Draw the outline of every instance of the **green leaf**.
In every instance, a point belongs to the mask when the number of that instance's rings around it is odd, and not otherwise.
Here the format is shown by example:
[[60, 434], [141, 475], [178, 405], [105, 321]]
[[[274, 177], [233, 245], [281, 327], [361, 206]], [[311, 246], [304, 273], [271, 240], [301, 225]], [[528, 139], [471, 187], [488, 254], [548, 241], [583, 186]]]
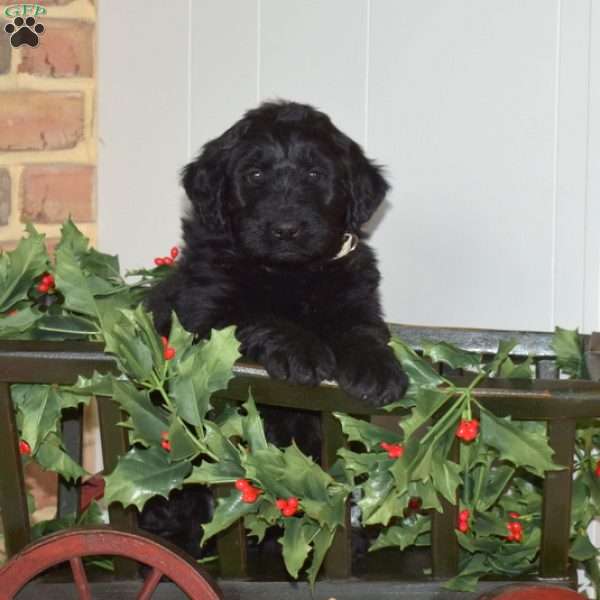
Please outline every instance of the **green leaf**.
[[105, 477], [105, 499], [106, 503], [119, 502], [125, 507], [132, 505], [141, 510], [146, 502], [152, 497], [158, 495], [167, 498], [170, 491], [174, 489], [181, 489], [184, 478], [188, 475], [191, 469], [191, 464], [187, 462], [171, 462], [166, 451], [159, 447], [153, 447], [145, 449], [133, 447], [119, 461], [113, 472]]
[[37, 325], [38, 329], [45, 331], [68, 334], [74, 334], [83, 337], [100, 333], [100, 329], [95, 323], [81, 317], [73, 315], [60, 315], [54, 316], [46, 314], [38, 320]]
[[78, 259], [88, 251], [89, 240], [76, 226], [70, 217], [61, 225], [61, 238], [59, 242], [56, 246], [57, 250], [63, 247], [68, 247]]
[[131, 382], [113, 379], [113, 396], [115, 401], [130, 415], [133, 428], [131, 443], [140, 442], [145, 445], [160, 444], [163, 432], [169, 431], [169, 415], [164, 409], [153, 404], [148, 390], [139, 391]]
[[55, 276], [56, 286], [64, 296], [64, 306], [69, 309], [74, 311], [94, 318], [99, 320], [99, 316], [94, 297], [89, 287], [88, 277], [83, 270], [72, 247], [68, 245], [57, 246], [56, 255]]
[[417, 392], [416, 397], [416, 403], [409, 418], [401, 420], [400, 425], [404, 432], [406, 438], [410, 437], [414, 432], [431, 418], [453, 395], [440, 390], [424, 388], [420, 388]]
[[36, 454], [38, 447], [50, 432], [56, 431], [58, 427], [58, 422], [61, 412], [60, 398], [56, 392], [51, 386], [43, 385], [20, 385], [13, 387], [17, 390], [18, 408], [22, 414], [21, 429], [21, 438], [29, 444], [33, 454]]
[[195, 438], [186, 427], [181, 419], [177, 418], [172, 420], [168, 433], [168, 439], [171, 445], [170, 458], [172, 461], [187, 460], [191, 460], [199, 454], [201, 450], [198, 443]]
[[235, 362], [239, 357], [239, 343], [235, 338], [235, 327], [229, 327], [220, 331], [212, 330], [210, 339], [191, 347], [182, 359], [174, 365], [176, 376], [172, 382], [170, 390], [179, 416], [192, 425], [201, 425], [210, 407], [210, 398], [213, 393], [226, 388], [233, 375], [232, 369]]
[[27, 306], [18, 310], [18, 312], [11, 314], [0, 315], [0, 339], [31, 339], [31, 330], [34, 329], [37, 323], [42, 318], [42, 313], [35, 307]]
[[362, 443], [369, 451], [381, 451], [380, 446], [381, 442], [398, 443], [402, 441], [402, 435], [379, 426], [373, 424], [368, 421], [357, 419], [344, 414], [334, 412], [333, 416], [339, 420], [343, 431], [350, 442], [355, 441]]
[[486, 564], [487, 558], [484, 554], [478, 553], [471, 557], [458, 575], [442, 585], [445, 589], [463, 592], [471, 592], [476, 590], [479, 579], [491, 570]]
[[442, 456], [435, 455], [431, 463], [432, 469], [431, 474], [433, 484], [437, 491], [452, 504], [456, 504], [456, 489], [462, 482], [461, 475], [461, 466], [449, 460]]
[[577, 561], [581, 562], [595, 558], [598, 554], [598, 550], [591, 542], [587, 534], [585, 533], [579, 533], [572, 542], [569, 553], [569, 557]]
[[510, 357], [505, 360], [501, 366], [498, 375], [499, 378], [512, 379], [525, 379], [530, 380], [534, 378], [534, 372], [532, 371], [533, 365], [533, 359], [530, 355], [525, 361], [518, 363], [514, 363]]
[[430, 357], [434, 363], [445, 363], [453, 369], [473, 369], [478, 367], [481, 361], [481, 355], [461, 349], [448, 343], [444, 342], [433, 343], [425, 341], [422, 344], [424, 355]]
[[553, 349], [556, 354], [556, 362], [559, 369], [577, 379], [588, 379], [589, 375], [586, 367], [583, 350], [583, 340], [577, 330], [569, 330], [556, 327], [551, 344]]
[[335, 530], [331, 530], [324, 526], [316, 535], [313, 540], [313, 558], [310, 566], [307, 570], [307, 574], [311, 588], [313, 588], [319, 571], [327, 553], [333, 541]]
[[140, 382], [146, 382], [150, 380], [154, 367], [152, 354], [151, 350], [138, 335], [138, 329], [122, 314], [121, 318], [114, 324], [109, 333], [105, 329], [106, 351], [114, 354], [122, 370], [128, 375]]
[[369, 552], [375, 551], [387, 547], [398, 547], [401, 551], [414, 544], [419, 536], [424, 533], [431, 531], [431, 518], [419, 515], [413, 522], [397, 526], [390, 527], [384, 530], [370, 547]]
[[260, 450], [265, 450], [269, 448], [264, 431], [263, 422], [258, 412], [251, 392], [250, 391], [248, 401], [242, 406], [246, 414], [242, 420], [242, 426], [243, 438], [248, 444], [250, 452], [254, 453]]
[[396, 356], [400, 361], [411, 382], [411, 386], [417, 389], [421, 387], [436, 387], [447, 382], [444, 378], [438, 374], [430, 364], [422, 358], [417, 355], [409, 346], [396, 337], [389, 343]]
[[241, 493], [237, 490], [233, 490], [227, 497], [219, 498], [211, 521], [203, 525], [204, 532], [201, 544], [202, 546], [211, 538], [218, 533], [225, 530], [239, 519], [250, 513], [255, 512], [263, 501], [260, 497], [255, 503], [247, 503], [243, 502]]
[[186, 479], [186, 483], [199, 483], [211, 485], [225, 483], [232, 483], [239, 479], [245, 478], [245, 470], [239, 465], [230, 461], [222, 461], [214, 463], [204, 461], [198, 466], [194, 466], [193, 470], [190, 476]]
[[498, 350], [494, 358], [489, 362], [484, 365], [484, 371], [491, 377], [496, 376], [503, 363], [506, 361], [510, 353], [517, 345], [517, 340], [507, 340], [505, 341], [500, 341], [499, 344]]
[[44, 242], [45, 235], [38, 233], [32, 225], [27, 225], [29, 236], [22, 239], [14, 250], [6, 253], [0, 253], [0, 313], [8, 311], [19, 301], [27, 299], [29, 290], [33, 287], [34, 280], [47, 270], [49, 261]]
[[80, 375], [79, 375], [75, 384], [71, 386], [61, 386], [62, 391], [85, 396], [95, 395], [102, 396], [113, 396], [113, 384], [114, 376], [111, 374], [102, 374], [94, 371], [91, 378], [86, 378]]
[[75, 481], [81, 477], [87, 475], [86, 471], [65, 452], [57, 435], [53, 434], [49, 434], [40, 445], [35, 455], [35, 459], [43, 469], [59, 473], [66, 481]]
[[507, 460], [516, 466], [521, 466], [533, 473], [543, 477], [545, 471], [558, 470], [565, 468], [551, 462], [553, 453], [548, 443], [546, 435], [530, 432], [525, 436], [520, 428], [515, 425], [509, 417], [499, 418], [482, 407], [481, 412], [481, 439], [485, 444], [494, 448], [500, 453], [500, 459]]
[[487, 468], [483, 465], [478, 465], [472, 471], [472, 477], [477, 478], [479, 474], [481, 477], [481, 488], [474, 490], [472, 502], [477, 510], [482, 512], [487, 510], [497, 502], [499, 498], [504, 492], [515, 472], [514, 468], [508, 465], [500, 465], [491, 469]]
[[284, 535], [278, 540], [282, 546], [282, 553], [285, 565], [288, 572], [294, 579], [297, 579], [299, 570], [304, 564], [311, 549], [310, 543], [314, 536], [319, 531], [319, 527], [305, 518], [289, 518], [283, 520], [284, 526]]

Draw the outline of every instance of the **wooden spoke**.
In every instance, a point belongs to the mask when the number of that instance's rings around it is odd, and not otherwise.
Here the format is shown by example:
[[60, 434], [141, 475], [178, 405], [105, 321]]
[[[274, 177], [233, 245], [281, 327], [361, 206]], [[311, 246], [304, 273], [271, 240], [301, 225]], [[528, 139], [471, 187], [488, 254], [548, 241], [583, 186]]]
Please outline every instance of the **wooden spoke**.
[[149, 575], [145, 579], [143, 586], [138, 595], [136, 600], [149, 600], [156, 588], [163, 574], [159, 569], [153, 568]]
[[92, 596], [83, 563], [80, 557], [72, 557], [69, 561], [78, 595], [80, 600], [92, 600]]

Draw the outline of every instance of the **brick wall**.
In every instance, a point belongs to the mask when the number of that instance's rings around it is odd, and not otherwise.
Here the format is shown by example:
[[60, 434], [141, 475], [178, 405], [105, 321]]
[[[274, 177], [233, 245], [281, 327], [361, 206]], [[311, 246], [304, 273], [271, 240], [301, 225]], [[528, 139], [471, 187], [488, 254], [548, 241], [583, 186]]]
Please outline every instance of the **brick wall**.
[[96, 146], [97, 139], [95, 119], [95, 31], [96, 9], [94, 0], [39, 0], [39, 4], [46, 8], [47, 13], [36, 20], [46, 27], [36, 48], [25, 45], [13, 49], [3, 26], [12, 20], [4, 15], [5, 6], [16, 4], [13, 0], [0, 0], [0, 249], [11, 249], [22, 235], [24, 222], [32, 221], [40, 231], [46, 233], [49, 246], [53, 247], [59, 235], [60, 225], [69, 215], [94, 243], [96, 236], [95, 182]]

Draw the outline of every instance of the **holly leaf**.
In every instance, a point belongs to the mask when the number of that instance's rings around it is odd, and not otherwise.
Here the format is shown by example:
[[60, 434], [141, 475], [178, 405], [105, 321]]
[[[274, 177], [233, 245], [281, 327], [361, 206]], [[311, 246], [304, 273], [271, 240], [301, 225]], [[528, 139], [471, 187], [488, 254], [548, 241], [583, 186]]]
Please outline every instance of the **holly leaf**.
[[313, 558], [310, 566], [307, 570], [307, 574], [311, 588], [314, 589], [314, 585], [319, 571], [327, 553], [333, 541], [335, 530], [331, 530], [327, 527], [323, 527], [318, 532], [314, 538], [312, 543], [313, 549]]
[[390, 527], [384, 530], [370, 547], [369, 552], [375, 551], [387, 547], [397, 547], [402, 550], [416, 543], [417, 539], [420, 535], [431, 531], [431, 518], [419, 515], [412, 522], [397, 526]]
[[452, 396], [442, 390], [425, 388], [419, 388], [416, 394], [415, 406], [412, 410], [411, 414], [408, 418], [401, 420], [400, 425], [406, 438], [409, 438], [413, 433], [430, 419]]
[[461, 474], [461, 466], [447, 459], [443, 456], [436, 455], [433, 459], [431, 464], [432, 468], [431, 474], [433, 485], [438, 492], [452, 504], [456, 504], [456, 489], [462, 483]]
[[242, 407], [246, 414], [242, 419], [242, 429], [243, 439], [249, 444], [250, 452], [254, 453], [260, 450], [265, 450], [269, 449], [265, 434], [262, 420], [256, 406], [252, 393], [250, 391], [248, 400]]
[[61, 410], [60, 398], [54, 389], [47, 385], [25, 385], [13, 385], [13, 396], [22, 416], [20, 438], [25, 440], [31, 448], [33, 455], [37, 452], [39, 446], [49, 433], [57, 431]]
[[442, 585], [445, 589], [463, 592], [471, 592], [476, 590], [479, 579], [491, 570], [487, 563], [487, 556], [482, 553], [477, 553], [469, 559], [459, 574]]
[[235, 362], [239, 357], [239, 343], [235, 338], [235, 330], [233, 326], [220, 330], [212, 330], [210, 339], [191, 347], [185, 355], [174, 367], [176, 375], [172, 381], [170, 390], [179, 416], [192, 425], [201, 425], [210, 407], [210, 398], [213, 393], [226, 388], [233, 375], [232, 369]]
[[121, 310], [121, 315], [110, 331], [105, 331], [106, 351], [114, 354], [122, 371], [141, 383], [149, 380], [153, 372], [154, 365], [152, 351], [145, 342], [138, 334], [138, 330]]
[[203, 461], [199, 466], [194, 466], [193, 470], [190, 476], [186, 479], [186, 483], [198, 483], [212, 485], [226, 483], [232, 483], [241, 478], [245, 478], [245, 471], [240, 465], [230, 461], [222, 461], [211, 463], [207, 461]]
[[583, 562], [587, 560], [594, 559], [598, 554], [598, 550], [591, 542], [587, 534], [588, 533], [579, 533], [571, 543], [571, 546], [569, 552], [569, 557], [579, 562]]
[[443, 363], [454, 369], [475, 369], [481, 364], [481, 355], [476, 353], [464, 350], [445, 342], [432, 343], [432, 342], [423, 341], [422, 344], [424, 355], [430, 357], [434, 363]]
[[434, 368], [425, 360], [419, 356], [406, 344], [395, 336], [389, 344], [400, 361], [411, 382], [411, 391], [413, 392], [422, 387], [437, 387], [447, 381], [436, 372]]
[[49, 261], [44, 243], [45, 235], [38, 233], [32, 225], [28, 224], [26, 228], [29, 237], [21, 239], [16, 248], [12, 251], [0, 254], [0, 313], [6, 312], [20, 301], [28, 299], [28, 292], [32, 287], [35, 279], [47, 270]]
[[402, 441], [403, 435], [373, 424], [368, 421], [357, 419], [341, 413], [334, 412], [333, 416], [339, 420], [343, 431], [350, 441], [357, 441], [364, 445], [369, 452], [373, 450], [380, 451], [380, 442], [394, 443], [398, 443]]
[[27, 306], [20, 309], [15, 313], [11, 314], [0, 315], [0, 339], [31, 339], [31, 332], [35, 327], [37, 323], [41, 318], [43, 314], [35, 307]]
[[105, 497], [106, 503], [119, 502], [125, 507], [133, 505], [140, 511], [146, 502], [151, 498], [158, 495], [168, 498], [169, 492], [174, 489], [181, 489], [183, 481], [189, 473], [192, 467], [189, 462], [170, 462], [168, 453], [158, 446], [145, 449], [133, 447], [119, 461], [113, 472], [105, 477]]
[[37, 328], [42, 331], [62, 334], [66, 336], [74, 336], [84, 338], [88, 336], [100, 334], [99, 326], [91, 321], [75, 315], [52, 315], [46, 314], [37, 321]]
[[588, 379], [589, 377], [584, 357], [583, 346], [583, 340], [577, 330], [569, 330], [556, 327], [552, 340], [551, 346], [556, 354], [556, 363], [560, 370], [574, 378], [579, 379]]
[[247, 503], [243, 502], [241, 493], [236, 490], [232, 490], [230, 494], [226, 497], [219, 498], [211, 521], [203, 525], [204, 532], [201, 544], [202, 546], [211, 538], [218, 533], [225, 530], [238, 520], [248, 514], [256, 511], [263, 501], [260, 497], [255, 503]]
[[501, 460], [507, 460], [516, 466], [520, 466], [537, 475], [543, 477], [546, 471], [559, 470], [565, 468], [552, 462], [553, 451], [548, 444], [547, 435], [531, 431], [525, 436], [520, 428], [514, 424], [509, 416], [505, 418], [498, 418], [486, 409], [481, 408], [481, 439], [487, 445], [497, 450]]
[[70, 217], [61, 225], [61, 238], [56, 247], [57, 250], [61, 248], [66, 247], [72, 251], [74, 255], [78, 258], [82, 257], [88, 250], [89, 240], [76, 226]]
[[532, 369], [533, 367], [533, 359], [530, 355], [525, 361], [518, 363], [514, 363], [510, 357], [507, 357], [505, 361], [502, 364], [498, 373], [498, 377], [506, 379], [526, 379], [531, 380], [534, 376]]
[[310, 543], [320, 528], [314, 523], [305, 518], [289, 518], [283, 520], [284, 528], [284, 535], [278, 540], [282, 547], [282, 553], [286, 569], [293, 578], [297, 579], [299, 570], [305, 562], [311, 549]]
[[139, 391], [131, 382], [113, 379], [113, 399], [129, 414], [133, 429], [130, 443], [140, 442], [145, 445], [159, 445], [162, 439], [162, 434], [169, 430], [169, 415], [164, 409], [153, 404], [148, 390]]
[[77, 395], [88, 396], [113, 396], [113, 383], [114, 377], [111, 373], [103, 374], [94, 371], [91, 378], [86, 378], [79, 375], [75, 384], [71, 386], [60, 386], [62, 391]]
[[187, 460], [191, 460], [202, 451], [198, 443], [184, 424], [180, 418], [174, 418], [171, 423], [168, 432], [168, 439], [171, 445], [170, 458], [172, 461]]
[[491, 377], [497, 376], [497, 374], [502, 365], [507, 359], [510, 353], [517, 345], [517, 340], [504, 340], [499, 342], [499, 345], [497, 353], [491, 361], [485, 364], [483, 370]]
[[40, 445], [35, 454], [35, 459], [43, 469], [52, 471], [58, 473], [67, 481], [75, 481], [81, 477], [88, 475], [86, 471], [64, 451], [58, 436], [54, 434], [49, 434]]

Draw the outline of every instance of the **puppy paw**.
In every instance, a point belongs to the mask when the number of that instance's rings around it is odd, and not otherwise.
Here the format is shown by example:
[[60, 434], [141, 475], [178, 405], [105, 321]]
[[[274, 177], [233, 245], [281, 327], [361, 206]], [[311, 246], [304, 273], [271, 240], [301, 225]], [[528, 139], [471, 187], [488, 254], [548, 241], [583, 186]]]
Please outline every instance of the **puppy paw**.
[[333, 378], [335, 370], [335, 358], [332, 350], [315, 337], [311, 336], [297, 336], [292, 339], [286, 340], [285, 344], [268, 345], [263, 349], [260, 361], [272, 378], [286, 380], [292, 383], [316, 386], [323, 380]]
[[338, 358], [338, 369], [337, 378], [339, 386], [350, 395], [374, 406], [379, 407], [401, 399], [409, 385], [409, 379], [390, 348], [386, 346], [372, 348], [366, 348], [364, 352], [348, 353]]

